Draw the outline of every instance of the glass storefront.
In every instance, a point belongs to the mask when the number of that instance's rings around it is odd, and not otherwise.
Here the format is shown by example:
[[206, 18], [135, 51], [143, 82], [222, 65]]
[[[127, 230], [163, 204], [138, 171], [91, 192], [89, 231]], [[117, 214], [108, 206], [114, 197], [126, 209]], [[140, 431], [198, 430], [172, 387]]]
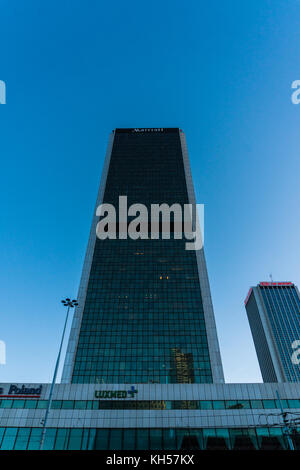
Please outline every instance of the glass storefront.
[[[47, 428], [44, 444], [44, 450], [181, 450], [188, 449], [211, 450], [234, 449], [257, 450], [261, 449], [268, 450], [283, 450], [288, 448], [283, 429], [279, 427], [268, 428], [233, 428], [171, 429], [167, 428], [137, 429], [116, 429], [72, 428], [73, 429], [53, 428]], [[21, 428], [0, 428], [0, 450], [39, 450], [42, 429], [38, 428]], [[295, 446], [300, 450], [300, 428], [298, 428], [293, 438]]]

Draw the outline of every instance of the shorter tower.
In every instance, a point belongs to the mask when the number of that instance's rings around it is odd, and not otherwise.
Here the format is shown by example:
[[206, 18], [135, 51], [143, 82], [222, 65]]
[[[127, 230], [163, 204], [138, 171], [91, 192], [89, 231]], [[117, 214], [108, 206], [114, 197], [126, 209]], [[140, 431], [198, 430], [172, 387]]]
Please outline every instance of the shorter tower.
[[255, 287], [251, 287], [245, 301], [245, 305], [252, 334], [261, 371], [264, 382], [300, 382], [300, 352], [297, 356], [297, 350], [300, 351], [300, 299], [299, 291], [295, 285], [291, 282], [261, 282]]

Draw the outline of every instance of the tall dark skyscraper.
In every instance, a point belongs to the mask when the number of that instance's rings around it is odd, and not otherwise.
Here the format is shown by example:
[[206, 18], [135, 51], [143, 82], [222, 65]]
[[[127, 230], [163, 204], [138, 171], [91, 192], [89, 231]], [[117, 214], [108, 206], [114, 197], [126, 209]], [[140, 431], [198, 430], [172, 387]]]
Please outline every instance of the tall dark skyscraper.
[[300, 365], [293, 360], [293, 355], [298, 347], [296, 342], [300, 340], [300, 298], [298, 289], [292, 282], [262, 282], [255, 287], [251, 287], [245, 302], [246, 309], [260, 366], [263, 379], [266, 382], [300, 382]]
[[[96, 227], [99, 217], [94, 216], [79, 291], [79, 307], [75, 312], [62, 379], [66, 383], [208, 383], [224, 381], [209, 284], [203, 250], [185, 250], [186, 239], [175, 239], [173, 235], [168, 239], [119, 239], [100, 239], [96, 237]], [[176, 128], [152, 129], [117, 129], [111, 133], [96, 207], [105, 202], [118, 208], [120, 196], [127, 196], [129, 206], [136, 203], [143, 204], [150, 210], [150, 204], [195, 204], [195, 199], [184, 133]]]

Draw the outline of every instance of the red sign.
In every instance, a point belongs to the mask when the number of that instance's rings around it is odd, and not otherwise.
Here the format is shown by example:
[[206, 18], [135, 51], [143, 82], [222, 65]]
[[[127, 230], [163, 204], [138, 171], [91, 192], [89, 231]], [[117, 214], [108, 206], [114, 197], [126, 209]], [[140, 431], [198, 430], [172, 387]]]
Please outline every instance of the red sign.
[[279, 286], [291, 286], [295, 285], [291, 282], [260, 282], [259, 285], [263, 287], [270, 287], [274, 286], [278, 287]]

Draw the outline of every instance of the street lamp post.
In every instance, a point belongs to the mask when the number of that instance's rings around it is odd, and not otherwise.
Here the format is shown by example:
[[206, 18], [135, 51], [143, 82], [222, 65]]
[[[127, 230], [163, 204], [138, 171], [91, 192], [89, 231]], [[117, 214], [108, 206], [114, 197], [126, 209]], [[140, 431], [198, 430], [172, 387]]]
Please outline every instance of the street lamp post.
[[66, 299], [61, 301], [64, 306], [67, 307], [67, 312], [61, 341], [56, 363], [53, 377], [49, 394], [48, 402], [44, 420], [42, 422], [42, 432], [40, 444], [40, 450], [43, 450], [44, 441], [45, 437], [47, 423], [49, 412], [51, 407], [52, 399], [53, 392], [59, 366], [60, 359], [64, 338], [67, 324], [69, 315], [69, 309], [79, 305], [76, 299], [71, 300], [70, 298], [66, 298]]

